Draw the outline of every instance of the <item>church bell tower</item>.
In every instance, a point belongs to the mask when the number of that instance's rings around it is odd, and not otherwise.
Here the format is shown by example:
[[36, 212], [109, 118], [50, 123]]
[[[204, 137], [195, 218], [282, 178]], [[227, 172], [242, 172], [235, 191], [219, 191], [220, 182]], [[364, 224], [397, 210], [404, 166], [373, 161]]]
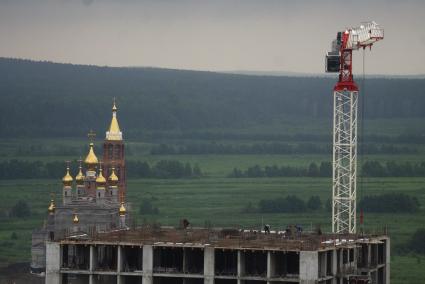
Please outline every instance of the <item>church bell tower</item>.
[[[125, 199], [126, 191], [126, 177], [125, 158], [124, 145], [123, 140], [122, 133], [119, 126], [117, 118], [117, 109], [115, 99], [114, 100], [112, 110], [112, 119], [108, 130], [106, 134], [105, 140], [103, 146], [103, 158], [104, 172], [106, 177], [110, 177], [113, 167], [115, 173], [118, 178], [118, 196], [121, 196], [122, 199]], [[108, 181], [108, 186], [111, 186]]]

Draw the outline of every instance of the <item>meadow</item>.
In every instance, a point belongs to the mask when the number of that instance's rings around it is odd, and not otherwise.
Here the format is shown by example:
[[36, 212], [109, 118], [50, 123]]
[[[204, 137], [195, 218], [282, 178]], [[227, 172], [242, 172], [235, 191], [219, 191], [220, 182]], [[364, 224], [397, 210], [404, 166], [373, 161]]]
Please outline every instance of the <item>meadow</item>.
[[[227, 175], [236, 167], [243, 169], [257, 164], [261, 166], [271, 165], [306, 166], [313, 162], [330, 161], [331, 157], [323, 154], [257, 155], [151, 155], [148, 148], [155, 143], [142, 143], [130, 140], [127, 159], [152, 163], [162, 160], [177, 160], [199, 165], [203, 173], [203, 177], [187, 179], [129, 179], [127, 200], [131, 205], [131, 213], [137, 224], [150, 223], [177, 226], [181, 219], [186, 218], [195, 226], [203, 226], [261, 228], [263, 224], [270, 224], [273, 229], [283, 229], [289, 224], [299, 224], [306, 230], [310, 230], [320, 225], [323, 231], [330, 231], [330, 212], [325, 209], [325, 204], [331, 196], [331, 178], [288, 177], [284, 178], [228, 178]], [[0, 266], [7, 266], [13, 262], [30, 262], [31, 230], [43, 225], [50, 196], [52, 192], [60, 203], [61, 189], [61, 177], [53, 179], [0, 180]], [[425, 259], [424, 255], [400, 254], [398, 249], [408, 242], [412, 234], [425, 223], [425, 177], [387, 177], [383, 178], [359, 178], [358, 197], [391, 192], [408, 194], [417, 198], [421, 205], [420, 212], [414, 214], [366, 213], [363, 231], [367, 232], [380, 231], [386, 228], [390, 235], [393, 248], [391, 270], [393, 283], [418, 283], [425, 278], [425, 271], [419, 269]], [[247, 213], [242, 210], [250, 203], [255, 206], [260, 199], [272, 199], [288, 195], [294, 195], [306, 201], [313, 195], [319, 196], [324, 208], [316, 212], [307, 212], [295, 214], [271, 213]], [[24, 140], [2, 140], [3, 150], [0, 154], [2, 160], [16, 159], [40, 161], [55, 161], [76, 160], [75, 153], [64, 155], [47, 155], [34, 153], [30, 155], [20, 155], [17, 149], [23, 145], [29, 146]], [[423, 162], [423, 146], [417, 145], [420, 153], [397, 155], [368, 155], [361, 160]], [[73, 147], [79, 148], [83, 157], [85, 150], [85, 140], [38, 140], [30, 143], [48, 145], [48, 148]], [[6, 213], [19, 200], [24, 200], [30, 205], [32, 214], [27, 218], [9, 218]], [[139, 207], [146, 200], [159, 209], [159, 214], [140, 214]], [[226, 143], [236, 143], [234, 140]]]

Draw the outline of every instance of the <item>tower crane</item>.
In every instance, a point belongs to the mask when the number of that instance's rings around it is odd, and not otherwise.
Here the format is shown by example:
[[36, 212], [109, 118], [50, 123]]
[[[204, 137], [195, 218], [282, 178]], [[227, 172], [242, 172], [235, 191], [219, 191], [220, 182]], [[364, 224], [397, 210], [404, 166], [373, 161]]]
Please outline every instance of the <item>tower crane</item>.
[[334, 88], [333, 101], [333, 166], [332, 189], [333, 193], [332, 200], [332, 231], [335, 233], [356, 233], [356, 205], [357, 149], [358, 95], [359, 89], [353, 78], [352, 65], [353, 60], [352, 56], [353, 50], [365, 49], [367, 47], [371, 48], [373, 44], [384, 38], [384, 30], [377, 23], [373, 22], [362, 23], [359, 27], [349, 28], [342, 32], [338, 32], [336, 38], [332, 43], [332, 50], [326, 54], [326, 72], [339, 73], [339, 78]]

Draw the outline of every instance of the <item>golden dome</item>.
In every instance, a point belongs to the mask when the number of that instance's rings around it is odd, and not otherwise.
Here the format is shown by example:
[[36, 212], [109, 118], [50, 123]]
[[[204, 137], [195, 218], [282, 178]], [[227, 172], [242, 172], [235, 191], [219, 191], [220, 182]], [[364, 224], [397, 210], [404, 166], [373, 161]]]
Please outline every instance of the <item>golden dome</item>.
[[89, 170], [94, 170], [97, 164], [98, 164], [98, 160], [94, 152], [93, 147], [94, 149], [94, 144], [92, 143], [89, 144], [90, 147], [89, 152], [84, 162], [87, 166]]
[[121, 205], [119, 209], [119, 215], [122, 216], [126, 214], [126, 208], [124, 206], [124, 202], [121, 202]]
[[98, 177], [96, 179], [96, 183], [98, 188], [101, 189], [105, 189], [106, 180], [103, 175], [102, 172], [102, 168], [100, 168]]
[[69, 166], [67, 166], [67, 170], [66, 174], [62, 179], [63, 185], [66, 186], [71, 186], [73, 181], [73, 179], [69, 172]]
[[117, 184], [119, 180], [116, 174], [115, 173], [115, 168], [112, 168], [112, 170], [111, 174], [108, 179], [110, 182], [112, 186], [118, 185]]
[[73, 222], [74, 224], [78, 224], [79, 223], [79, 219], [77, 214], [75, 213], [74, 212]]
[[48, 212], [50, 213], [54, 213], [55, 211], [55, 207], [54, 200], [52, 199], [48, 208]]
[[84, 180], [84, 176], [82, 172], [82, 168], [80, 163], [79, 170], [79, 171], [76, 177], [75, 178], [76, 181], [78, 185], [79, 185], [83, 184]]
[[115, 99], [113, 104], [112, 111], [112, 119], [108, 130], [106, 133], [106, 140], [113, 140], [118, 141], [122, 140], [122, 133], [120, 130], [120, 129], [116, 115], [117, 109], [115, 102]]

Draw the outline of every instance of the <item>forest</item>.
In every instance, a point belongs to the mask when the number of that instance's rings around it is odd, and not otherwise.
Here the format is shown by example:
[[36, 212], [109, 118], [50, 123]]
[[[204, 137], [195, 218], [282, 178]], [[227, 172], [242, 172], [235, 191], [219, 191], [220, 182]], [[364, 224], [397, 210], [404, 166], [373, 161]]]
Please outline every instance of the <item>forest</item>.
[[[295, 77], [239, 75], [209, 72], [146, 68], [120, 68], [89, 66], [0, 58], [0, 94], [2, 102], [0, 106], [0, 137], [82, 137], [92, 128], [96, 131], [104, 131], [105, 121], [109, 121], [112, 98], [116, 97], [118, 102], [120, 122], [126, 130], [126, 137], [145, 137], [150, 133], [158, 131], [189, 132], [216, 128], [239, 128], [254, 125], [269, 125], [280, 120], [303, 121], [324, 121], [330, 125], [332, 110], [332, 98], [331, 91], [336, 78], [320, 77]], [[367, 95], [359, 99], [365, 98], [365, 119], [391, 118], [421, 118], [425, 116], [425, 98], [423, 94], [425, 79], [370, 78], [366, 79]]]

